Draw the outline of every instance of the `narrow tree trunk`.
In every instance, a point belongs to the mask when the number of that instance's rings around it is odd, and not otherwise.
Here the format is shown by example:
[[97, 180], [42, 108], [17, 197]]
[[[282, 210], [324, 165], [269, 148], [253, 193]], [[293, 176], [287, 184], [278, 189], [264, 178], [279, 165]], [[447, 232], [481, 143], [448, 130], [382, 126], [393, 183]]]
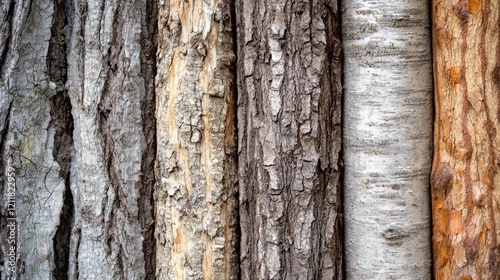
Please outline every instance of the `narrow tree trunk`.
[[233, 66], [235, 58], [233, 50], [230, 9], [229, 0], [211, 1], [160, 1], [158, 24], [158, 43], [157, 108], [158, 136], [157, 167], [159, 179], [155, 194], [156, 203], [157, 279], [238, 279], [237, 240], [237, 173], [235, 157], [235, 100]]
[[[1, 70], [0, 93], [0, 129], [1, 133], [0, 146], [2, 157], [0, 165], [2, 176], [0, 187], [2, 195], [0, 220], [2, 225], [1, 236], [1, 257], [4, 271], [0, 273], [2, 279], [46, 279], [50, 279], [57, 274], [57, 269], [64, 269], [65, 265], [58, 262], [59, 250], [61, 243], [67, 243], [68, 234], [65, 223], [66, 210], [63, 197], [70, 195], [67, 184], [71, 146], [71, 125], [70, 108], [67, 96], [64, 90], [65, 70], [59, 68], [65, 58], [56, 56], [56, 52], [64, 51], [64, 38], [54, 31], [61, 27], [58, 4], [51, 1], [3, 1], [0, 5], [0, 60]], [[12, 263], [9, 257], [16, 253], [11, 246], [17, 247], [17, 262]], [[13, 244], [7, 237], [18, 232]], [[16, 179], [17, 192], [13, 188], [11, 179]], [[15, 222], [19, 230], [15, 227], [5, 227]], [[7, 172], [8, 167], [14, 168], [15, 172]]]
[[431, 157], [432, 115], [432, 87], [430, 41], [428, 6], [421, 0], [375, 1], [352, 0], [344, 2], [342, 23], [345, 64], [344, 144], [345, 154], [345, 196], [346, 244], [346, 279], [431, 279], [429, 178]]
[[238, 111], [240, 195], [241, 261], [241, 279], [342, 279], [342, 266], [340, 182], [340, 147], [341, 85], [339, 28], [337, 5], [335, 1], [316, 0], [302, 3], [279, 0], [265, 1], [236, 1], [238, 45]]
[[498, 1], [455, 1], [433, 1], [433, 17], [434, 69], [436, 108], [435, 131], [435, 150], [432, 174], [433, 210], [434, 234], [433, 238], [434, 252], [434, 266], [436, 279], [500, 279], [500, 211], [499, 207], [500, 195], [499, 140], [496, 132], [500, 130], [499, 88], [500, 84], [500, 33], [498, 28], [500, 19], [500, 5]]

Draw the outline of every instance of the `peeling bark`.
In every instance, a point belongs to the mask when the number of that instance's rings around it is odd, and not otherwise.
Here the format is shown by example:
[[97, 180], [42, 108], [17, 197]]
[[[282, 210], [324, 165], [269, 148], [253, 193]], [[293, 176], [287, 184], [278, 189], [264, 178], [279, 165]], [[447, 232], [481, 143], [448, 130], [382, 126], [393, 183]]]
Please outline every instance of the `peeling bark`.
[[197, 1], [172, 1], [159, 1], [158, 16], [158, 72], [156, 84], [157, 92], [157, 138], [158, 144], [157, 159], [158, 181], [155, 191], [156, 207], [157, 279], [238, 279], [238, 271], [236, 221], [237, 199], [237, 174], [235, 154], [235, 102], [233, 66], [234, 60], [229, 0], [220, 0], [211, 2]]
[[500, 112], [499, 105], [500, 87], [500, 35], [498, 25], [500, 18], [500, 5], [498, 1], [454, 1], [433, 1], [433, 18], [434, 68], [436, 116], [435, 121], [435, 149], [432, 174], [433, 212], [433, 230], [434, 266], [436, 279], [500, 279], [500, 212], [499, 207], [500, 195], [499, 140], [496, 133], [500, 128], [499, 122]]
[[269, 1], [236, 1], [238, 43], [238, 144], [240, 187], [241, 279], [342, 279], [342, 258], [340, 182], [341, 98], [340, 37], [339, 14], [336, 1], [317, 0], [306, 2], [273, 0]]
[[346, 225], [345, 237], [346, 255], [346, 279], [431, 279], [431, 265], [429, 179], [431, 158], [432, 122], [432, 74], [428, 6], [424, 0], [376, 1], [350, 0], [343, 3], [342, 29], [343, 33], [345, 77], [344, 130], [345, 172], [344, 205]]

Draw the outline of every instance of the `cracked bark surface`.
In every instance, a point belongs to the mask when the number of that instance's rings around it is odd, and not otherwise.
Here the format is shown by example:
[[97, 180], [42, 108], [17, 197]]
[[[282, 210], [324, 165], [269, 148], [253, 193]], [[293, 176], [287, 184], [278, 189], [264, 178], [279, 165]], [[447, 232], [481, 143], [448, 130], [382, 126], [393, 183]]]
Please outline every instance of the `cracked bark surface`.
[[345, 155], [344, 195], [346, 263], [346, 279], [431, 279], [431, 260], [429, 175], [432, 152], [432, 70], [428, 6], [426, 1], [415, 0], [381, 1], [350, 0], [343, 2], [342, 16], [344, 53], [344, 126], [343, 143]]
[[69, 3], [70, 25], [68, 56], [68, 88], [74, 119], [74, 148], [71, 175], [71, 189], [74, 197], [75, 217], [71, 235], [69, 277], [87, 279], [145, 279], [152, 276], [154, 269], [154, 243], [149, 232], [153, 230], [152, 188], [153, 180], [151, 169], [155, 154], [154, 132], [148, 131], [155, 128], [150, 123], [154, 105], [154, 89], [153, 85], [155, 56], [153, 37], [155, 24], [146, 21], [155, 21], [155, 1], [82, 1]]
[[233, 49], [230, 8], [230, 0], [208, 1], [159, 1], [158, 14], [158, 42], [157, 108], [156, 112], [158, 145], [157, 158], [157, 185], [155, 191], [156, 211], [157, 279], [238, 279], [237, 236], [237, 175], [235, 155], [236, 151], [234, 78], [233, 71], [235, 57]]
[[[3, 1], [0, 5], [1, 17], [0, 44], [1, 48], [0, 117], [1, 145], [2, 161], [0, 168], [2, 172], [1, 192], [3, 198], [7, 195], [5, 165], [10, 157], [15, 170], [17, 187], [16, 206], [19, 230], [17, 239], [18, 253], [21, 257], [17, 263], [17, 273], [2, 271], [1, 280], [11, 277], [21, 279], [50, 279], [56, 265], [55, 260], [54, 239], [57, 235], [57, 230], [62, 221], [63, 205], [68, 174], [70, 144], [68, 132], [71, 126], [71, 118], [63, 113], [58, 114], [52, 109], [53, 105], [59, 105], [67, 110], [67, 99], [63, 87], [65, 81], [64, 74], [55, 72], [53, 64], [65, 63], [54, 59], [50, 51], [61, 47], [59, 39], [51, 35], [51, 30], [56, 20], [57, 12], [56, 3], [48, 1]], [[6, 245], [6, 206], [2, 198], [1, 206], [2, 234], [1, 257], [7, 269]]]
[[500, 112], [499, 106], [500, 82], [500, 36], [498, 25], [500, 18], [500, 5], [498, 1], [458, 1], [433, 1], [433, 21], [434, 71], [436, 112], [434, 141], [435, 149], [432, 172], [434, 269], [436, 279], [500, 279], [500, 203], [499, 140], [496, 133], [500, 128], [499, 122]]
[[260, 1], [236, 1], [238, 70], [238, 137], [241, 245], [241, 279], [342, 279], [342, 241], [340, 187], [341, 96], [340, 39], [339, 13], [336, 1], [315, 0], [306, 2], [280, 0]]
[[[1, 16], [0, 43], [1, 49], [0, 120], [2, 163], [2, 196], [6, 196], [4, 164], [12, 157], [17, 179], [17, 208], [19, 220], [17, 279], [152, 279], [155, 269], [155, 256], [153, 196], [156, 141], [154, 116], [155, 104], [154, 80], [156, 65], [155, 58], [156, 6], [154, 1], [139, 1], [131, 3], [119, 1], [83, 1], [42, 0], [38, 1], [3, 1], [0, 5]], [[2, 198], [1, 206], [2, 236], [6, 236], [6, 206]], [[6, 261], [6, 245], [2, 239], [1, 258]], [[13, 276], [2, 272], [1, 279]]]

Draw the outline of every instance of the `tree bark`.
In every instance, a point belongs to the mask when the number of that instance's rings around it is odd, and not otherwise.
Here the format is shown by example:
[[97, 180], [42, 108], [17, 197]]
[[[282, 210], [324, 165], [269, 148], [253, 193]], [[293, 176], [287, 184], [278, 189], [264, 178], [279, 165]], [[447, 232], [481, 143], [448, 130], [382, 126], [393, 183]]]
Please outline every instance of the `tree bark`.
[[416, 0], [386, 1], [371, 1], [353, 0], [344, 2], [342, 22], [345, 70], [344, 137], [345, 178], [344, 199], [345, 220], [346, 272], [347, 279], [431, 279], [429, 178], [431, 157], [432, 124], [432, 77], [428, 7], [424, 1]]
[[[58, 8], [56, 3], [49, 1], [3, 1], [0, 5], [1, 14], [0, 19], [0, 60], [1, 70], [0, 93], [0, 128], [1, 134], [0, 147], [2, 155], [0, 166], [2, 177], [1, 185], [2, 195], [0, 220], [2, 225], [1, 236], [3, 269], [1, 279], [48, 279], [56, 274], [55, 269], [61, 267], [56, 258], [61, 241], [65, 212], [64, 197], [68, 195], [68, 187], [67, 183], [71, 145], [71, 122], [69, 102], [64, 90], [65, 74], [57, 65], [65, 62], [58, 59], [53, 53], [65, 48], [61, 44], [59, 34], [50, 34], [59, 24], [57, 17]], [[17, 260], [11, 263], [8, 255], [13, 244], [17, 249]], [[6, 238], [12, 230], [16, 232], [15, 243], [9, 244]], [[10, 188], [10, 177], [16, 180], [16, 192]], [[5, 227], [16, 219], [16, 227]], [[15, 168], [13, 174], [9, 175], [8, 167]], [[7, 204], [5, 198], [10, 198]], [[13, 208], [13, 212], [6, 211]]]
[[235, 113], [235, 84], [233, 70], [235, 57], [233, 49], [232, 26], [229, 1], [221, 0], [211, 2], [171, 0], [159, 2], [158, 43], [157, 107], [156, 114], [157, 120], [158, 146], [157, 157], [158, 183], [155, 193], [156, 207], [157, 279], [238, 279], [237, 231], [237, 187]]
[[500, 43], [498, 24], [500, 20], [500, 6], [498, 1], [454, 1], [433, 1], [433, 17], [434, 69], [436, 110], [434, 142], [435, 146], [432, 175], [433, 211], [433, 230], [434, 266], [436, 279], [500, 279], [500, 212], [499, 207], [500, 195], [499, 140], [496, 133], [499, 129]]
[[68, 78], [67, 82], [74, 120], [73, 153], [71, 176], [71, 189], [74, 197], [75, 217], [71, 233], [69, 278], [90, 279], [144, 279], [152, 277], [154, 269], [154, 242], [152, 234], [153, 228], [152, 190], [154, 177], [153, 170], [155, 142], [154, 125], [151, 124], [154, 110], [154, 80], [155, 54], [153, 38], [155, 25], [155, 10], [154, 1], [82, 1], [69, 2], [67, 9], [69, 13]]
[[[11, 158], [17, 182], [17, 216], [19, 220], [17, 272], [11, 275], [2, 273], [2, 280], [10, 277], [21, 279], [150, 279], [154, 274], [153, 198], [155, 149], [154, 96], [155, 43], [153, 39], [156, 22], [153, 1], [139, 1], [132, 3], [117, 1], [83, 1], [42, 0], [38, 1], [2, 1], [2, 27], [0, 31], [2, 78], [0, 89], [0, 120], [2, 159], [2, 192], [5, 198], [6, 164]], [[6, 220], [5, 203], [2, 207], [2, 226]], [[6, 259], [4, 243], [1, 259]], [[2, 230], [2, 241], [7, 234]]]
[[309, 3], [281, 0], [265, 1], [236, 1], [238, 71], [238, 143], [240, 187], [241, 279], [342, 279], [342, 260], [340, 182], [341, 165], [339, 156], [340, 152], [341, 86], [339, 14], [336, 1], [313, 0]]

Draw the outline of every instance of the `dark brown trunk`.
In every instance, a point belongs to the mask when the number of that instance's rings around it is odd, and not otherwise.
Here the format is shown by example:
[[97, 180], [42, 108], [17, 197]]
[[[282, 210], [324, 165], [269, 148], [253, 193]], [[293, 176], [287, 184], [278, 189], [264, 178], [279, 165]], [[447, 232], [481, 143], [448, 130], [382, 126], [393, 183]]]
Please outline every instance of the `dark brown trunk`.
[[238, 0], [236, 4], [237, 28], [238, 80], [238, 113], [240, 194], [241, 262], [241, 279], [342, 279], [341, 203], [340, 199], [341, 83], [339, 25], [337, 5], [336, 1], [291, 2], [282, 0], [268, 1], [248, 1]]

